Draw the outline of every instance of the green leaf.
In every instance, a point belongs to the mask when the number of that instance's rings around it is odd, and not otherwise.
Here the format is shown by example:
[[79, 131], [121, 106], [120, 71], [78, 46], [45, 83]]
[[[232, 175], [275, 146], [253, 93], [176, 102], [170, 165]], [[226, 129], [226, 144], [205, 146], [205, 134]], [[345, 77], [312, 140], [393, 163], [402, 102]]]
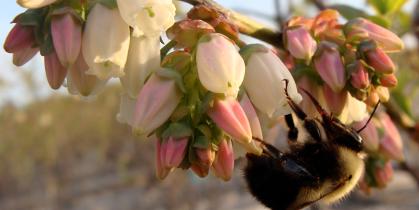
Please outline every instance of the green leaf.
[[162, 138], [165, 139], [171, 137], [178, 139], [180, 138], [192, 136], [193, 132], [193, 131], [188, 124], [179, 122], [173, 122], [175, 123], [171, 123], [168, 127], [162, 134]]
[[184, 93], [186, 93], [186, 89], [184, 85], [182, 76], [176, 71], [172, 69], [168, 68], [163, 68], [159, 70], [156, 73], [158, 76], [169, 79], [173, 79], [176, 83], [177, 87]]
[[384, 15], [395, 12], [400, 10], [402, 6], [406, 3], [406, 0], [368, 0], [368, 3], [378, 12], [383, 15]]
[[386, 28], [389, 28], [391, 25], [391, 21], [386, 18], [382, 16], [370, 16], [366, 17], [366, 18], [377, 24], [382, 26]]
[[366, 17], [369, 15], [365, 13], [365, 12], [361, 10], [347, 5], [341, 4], [334, 4], [336, 5], [332, 5], [331, 8], [338, 10], [339, 13], [344, 17], [349, 20], [352, 19], [359, 17]]
[[100, 3], [110, 9], [112, 9], [117, 8], [117, 4], [116, 0], [98, 0], [98, 3]]

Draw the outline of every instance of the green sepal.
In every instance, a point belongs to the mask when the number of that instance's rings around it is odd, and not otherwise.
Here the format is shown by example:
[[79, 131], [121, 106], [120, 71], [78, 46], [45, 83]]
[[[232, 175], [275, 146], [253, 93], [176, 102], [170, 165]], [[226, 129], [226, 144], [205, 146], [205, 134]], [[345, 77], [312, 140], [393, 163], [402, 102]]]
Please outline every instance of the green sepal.
[[162, 138], [165, 139], [172, 137], [175, 139], [177, 139], [191, 136], [193, 135], [193, 131], [190, 126], [187, 123], [175, 122], [173, 123], [172, 123], [165, 129], [161, 135]]
[[261, 44], [250, 44], [241, 48], [239, 52], [246, 64], [248, 60], [252, 54], [258, 52], [262, 52], [264, 53], [269, 52], [270, 49], [265, 46]]
[[173, 79], [175, 82], [178, 88], [184, 93], [186, 93], [186, 89], [183, 82], [183, 79], [179, 72], [176, 71], [172, 69], [168, 68], [163, 68], [157, 71], [156, 70], [156, 75], [160, 76], [161, 77], [169, 79]]
[[205, 136], [197, 136], [194, 141], [193, 146], [194, 148], [205, 149], [209, 148], [211, 145], [210, 139], [209, 139]]
[[98, 2], [99, 3], [100, 3], [110, 9], [114, 9], [117, 8], [117, 4], [116, 0], [97, 0]]

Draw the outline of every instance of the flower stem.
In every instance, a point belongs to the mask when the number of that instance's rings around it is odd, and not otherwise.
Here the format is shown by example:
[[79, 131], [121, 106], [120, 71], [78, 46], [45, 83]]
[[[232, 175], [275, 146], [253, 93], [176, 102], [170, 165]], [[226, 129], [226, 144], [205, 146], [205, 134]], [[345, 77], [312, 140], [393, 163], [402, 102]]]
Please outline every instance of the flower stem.
[[213, 0], [179, 0], [188, 3], [194, 6], [197, 5], [207, 5], [215, 8], [226, 15], [238, 26], [240, 33], [247, 35], [266, 42], [276, 47], [282, 48], [282, 33], [274, 29], [272, 29], [254, 20], [253, 20], [246, 16], [229, 9], [223, 7]]

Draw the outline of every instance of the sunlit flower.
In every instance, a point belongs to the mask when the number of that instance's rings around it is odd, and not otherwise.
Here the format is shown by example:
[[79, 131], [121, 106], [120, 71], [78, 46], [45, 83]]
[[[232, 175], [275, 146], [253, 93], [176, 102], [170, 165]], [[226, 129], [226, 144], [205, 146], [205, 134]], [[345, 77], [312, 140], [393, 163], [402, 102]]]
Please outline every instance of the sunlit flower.
[[120, 77], [124, 75], [124, 71], [123, 70], [127, 59], [130, 36], [129, 26], [122, 19], [117, 9], [110, 9], [98, 3], [97, 3], [90, 12], [87, 19], [82, 44], [82, 52], [88, 66], [90, 67], [87, 73], [95, 75], [100, 79], [105, 80], [111, 77]]
[[236, 97], [238, 93], [239, 88], [243, 81], [245, 73], [245, 63], [233, 44], [228, 38], [221, 34], [215, 33], [204, 35], [199, 41], [196, 53], [196, 60], [199, 79], [203, 86], [210, 91], [216, 93], [221, 93], [230, 96]]
[[160, 33], [168, 29], [174, 22], [175, 10], [176, 10], [175, 6], [172, 2], [172, 0], [117, 0], [118, 7], [122, 17], [127, 24], [133, 28], [133, 36], [138, 37], [143, 35], [155, 37], [155, 36], [159, 36]]

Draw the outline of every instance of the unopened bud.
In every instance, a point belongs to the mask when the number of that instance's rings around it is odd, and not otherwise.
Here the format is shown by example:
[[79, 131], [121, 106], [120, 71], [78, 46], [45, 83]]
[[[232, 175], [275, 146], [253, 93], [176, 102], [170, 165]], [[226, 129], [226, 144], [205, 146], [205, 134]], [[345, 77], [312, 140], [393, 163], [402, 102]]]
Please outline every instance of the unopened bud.
[[326, 41], [320, 43], [319, 50], [319, 54], [315, 56], [314, 61], [315, 66], [316, 70], [325, 83], [327, 83], [334, 92], [340, 92], [344, 87], [346, 82], [345, 75], [345, 71], [340, 54], [337, 45], [330, 42], [324, 42]]
[[226, 181], [230, 180], [233, 172], [234, 166], [234, 156], [232, 144], [231, 140], [225, 139], [223, 139], [220, 143], [218, 147], [218, 151], [212, 166], [214, 173], [216, 176]]
[[60, 88], [66, 77], [67, 73], [67, 68], [64, 67], [60, 62], [56, 53], [55, 52], [51, 52], [50, 54], [44, 56], [44, 61], [46, 74], [48, 82], [51, 88], [56, 89]]

